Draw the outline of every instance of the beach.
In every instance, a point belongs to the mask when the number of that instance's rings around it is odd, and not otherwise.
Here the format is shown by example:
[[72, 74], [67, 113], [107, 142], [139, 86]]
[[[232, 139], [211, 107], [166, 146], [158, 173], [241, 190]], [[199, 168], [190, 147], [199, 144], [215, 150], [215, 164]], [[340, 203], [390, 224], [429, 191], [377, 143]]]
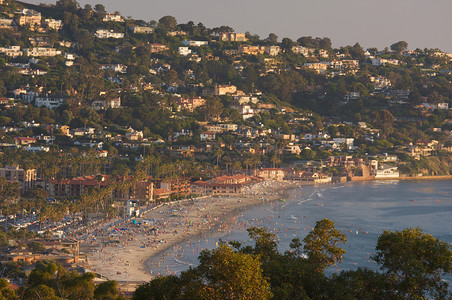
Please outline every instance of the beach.
[[[183, 242], [196, 237], [200, 239], [210, 232], [223, 232], [228, 230], [227, 218], [233, 218], [235, 212], [263, 203], [286, 198], [289, 190], [299, 186], [299, 183], [271, 181], [265, 181], [246, 188], [242, 195], [230, 196], [212, 196], [171, 202], [160, 205], [148, 211], [138, 218], [101, 224], [89, 230], [82, 238], [81, 249], [87, 256], [87, 269], [102, 275], [110, 280], [115, 280], [121, 282], [146, 282], [158, 275], [173, 274], [172, 270], [166, 270], [165, 274], [155, 273], [147, 262], [152, 261], [153, 257]], [[198, 248], [198, 252], [203, 250]]]

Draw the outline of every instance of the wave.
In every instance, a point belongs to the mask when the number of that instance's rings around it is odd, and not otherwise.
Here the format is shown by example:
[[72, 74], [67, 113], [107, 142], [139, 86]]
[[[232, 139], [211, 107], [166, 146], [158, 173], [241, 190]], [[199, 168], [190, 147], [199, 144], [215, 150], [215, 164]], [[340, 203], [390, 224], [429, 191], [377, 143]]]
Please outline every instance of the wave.
[[186, 262], [180, 260], [176, 258], [173, 259], [177, 262], [177, 263], [186, 265], [191, 266], [195, 266], [193, 264]]

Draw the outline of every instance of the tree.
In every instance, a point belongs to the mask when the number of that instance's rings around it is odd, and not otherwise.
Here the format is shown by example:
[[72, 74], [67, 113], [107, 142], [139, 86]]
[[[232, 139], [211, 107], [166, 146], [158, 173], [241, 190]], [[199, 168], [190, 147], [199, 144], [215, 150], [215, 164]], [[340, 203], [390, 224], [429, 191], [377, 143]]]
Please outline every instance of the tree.
[[391, 50], [396, 52], [399, 53], [400, 53], [408, 48], [408, 43], [405, 41], [399, 41], [399, 42], [392, 44], [390, 47]]
[[272, 33], [270, 33], [266, 39], [265, 41], [269, 44], [273, 45], [278, 43], [278, 36], [276, 34]]
[[334, 222], [328, 219], [322, 219], [316, 223], [315, 228], [304, 238], [304, 250], [308, 257], [308, 261], [313, 269], [318, 272], [324, 272], [326, 268], [337, 263], [342, 261], [342, 256], [346, 251], [336, 245], [340, 243], [346, 243], [346, 236], [334, 227]]
[[168, 30], [172, 30], [176, 29], [177, 25], [177, 21], [175, 17], [171, 16], [165, 16], [160, 19], [159, 20], [159, 25], [164, 26], [162, 27]]
[[270, 286], [263, 275], [261, 264], [258, 256], [235, 252], [227, 245], [223, 244], [218, 248], [211, 251], [206, 250], [202, 252], [199, 258], [200, 264], [197, 270], [201, 276], [203, 282], [206, 282], [205, 292], [206, 291], [207, 299], [268, 299], [271, 297]]
[[10, 300], [19, 299], [16, 295], [14, 290], [12, 290], [9, 283], [7, 279], [3, 278], [0, 278], [0, 299]]
[[74, 13], [78, 10], [79, 6], [78, 2], [75, 0], [59, 0], [56, 2], [56, 6], [59, 10], [67, 12]]
[[104, 5], [100, 4], [96, 4], [94, 7], [96, 14], [99, 18], [103, 19], [105, 17], [106, 13], [107, 13]]
[[104, 300], [117, 299], [118, 297], [118, 289], [117, 291], [118, 286], [116, 281], [112, 280], [108, 280], [99, 284], [94, 291], [94, 299], [99, 300]]
[[206, 120], [209, 121], [218, 121], [222, 112], [223, 108], [223, 104], [222, 104], [220, 99], [216, 97], [211, 97], [207, 99], [206, 104], [203, 109], [204, 115]]
[[293, 46], [294, 46], [295, 43], [289, 38], [283, 38], [281, 43], [281, 47], [284, 51], [289, 52], [291, 51]]
[[386, 231], [380, 236], [376, 247], [377, 253], [373, 258], [379, 264], [386, 275], [394, 280], [394, 290], [395, 294], [403, 299], [423, 299], [428, 298], [443, 299], [447, 296], [448, 290], [448, 283], [441, 280], [442, 273], [452, 273], [452, 252], [449, 244], [439, 240], [431, 235], [425, 233], [419, 228], [409, 228], [402, 231]]

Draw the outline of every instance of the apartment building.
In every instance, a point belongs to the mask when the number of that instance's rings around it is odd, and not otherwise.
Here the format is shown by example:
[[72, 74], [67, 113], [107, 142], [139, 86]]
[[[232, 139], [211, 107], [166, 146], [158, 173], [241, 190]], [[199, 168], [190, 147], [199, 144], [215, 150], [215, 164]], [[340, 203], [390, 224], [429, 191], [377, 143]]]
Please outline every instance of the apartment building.
[[4, 177], [8, 182], [19, 182], [21, 187], [21, 192], [25, 192], [25, 191], [34, 187], [34, 183], [36, 180], [36, 174], [37, 174], [35, 169], [30, 169], [26, 170], [22, 169], [17, 166], [6, 165], [4, 168], [0, 168], [0, 177]]
[[0, 54], [3, 54], [10, 57], [15, 57], [20, 56], [22, 55], [22, 51], [20, 50], [20, 46], [10, 46], [8, 47], [0, 47]]

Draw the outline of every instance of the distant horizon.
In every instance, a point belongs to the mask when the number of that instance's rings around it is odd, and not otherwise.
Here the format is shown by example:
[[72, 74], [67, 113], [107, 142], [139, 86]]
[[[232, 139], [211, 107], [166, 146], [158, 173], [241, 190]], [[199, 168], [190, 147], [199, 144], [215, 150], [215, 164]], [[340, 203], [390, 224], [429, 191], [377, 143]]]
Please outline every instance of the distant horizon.
[[[130, 0], [126, 2], [119, 0], [98, 0], [94, 2], [86, 0], [78, 1], [82, 8], [85, 4], [103, 4], [108, 12], [119, 11], [123, 16], [146, 21], [154, 20], [158, 21], [162, 16], [169, 15], [174, 16], [180, 24], [192, 21], [196, 24], [200, 22], [210, 28], [226, 25], [231, 27], [237, 32], [256, 34], [262, 39], [266, 38], [269, 33], [276, 33], [280, 42], [285, 36], [295, 41], [301, 36], [326, 37], [331, 39], [334, 49], [358, 43], [365, 49], [375, 47], [381, 50], [399, 41], [406, 41], [410, 50], [430, 48], [437, 48], [445, 52], [452, 53], [452, 40], [447, 38], [452, 27], [452, 19], [449, 15], [452, 10], [452, 0], [436, 0], [432, 3], [421, 0], [396, 1], [380, 0], [377, 5], [374, 1], [362, 0], [348, 0], [347, 4], [333, 0], [318, 1], [314, 0], [286, 0], [283, 4], [268, 0], [252, 1], [247, 2], [236, 0], [231, 0], [227, 3], [219, 2], [213, 5], [213, 1], [201, 0], [184, 1], [180, 0], [172, 0], [155, 3], [150, 3], [143, 0]], [[56, 0], [26, 0], [22, 2], [36, 4], [55, 4]]]

